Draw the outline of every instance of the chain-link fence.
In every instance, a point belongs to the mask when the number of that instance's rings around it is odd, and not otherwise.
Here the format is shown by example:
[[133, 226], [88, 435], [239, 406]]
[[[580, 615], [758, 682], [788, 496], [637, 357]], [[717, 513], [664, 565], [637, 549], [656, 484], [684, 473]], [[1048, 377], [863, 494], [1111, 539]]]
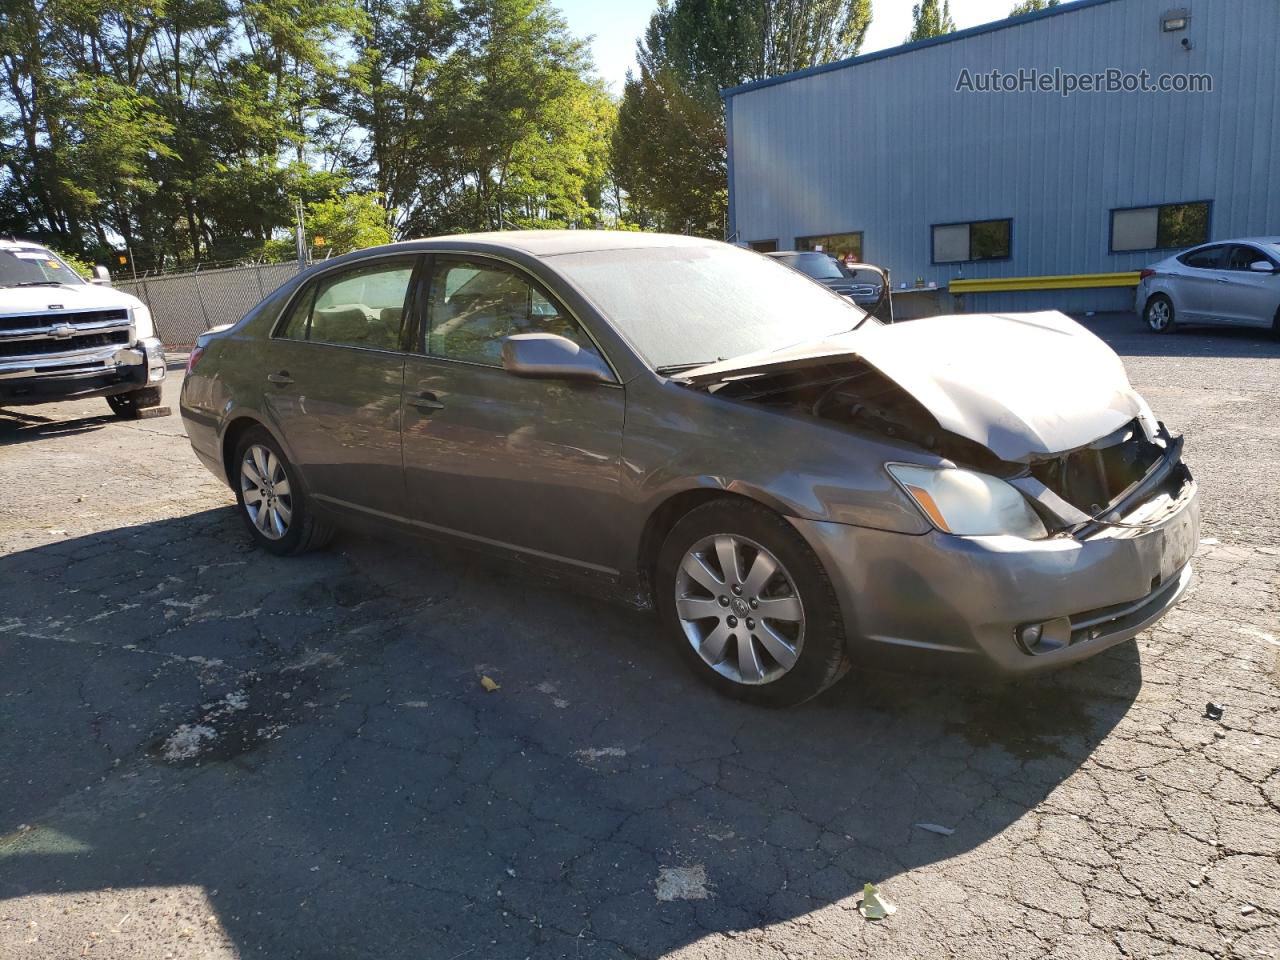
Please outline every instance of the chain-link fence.
[[296, 261], [204, 270], [115, 281], [116, 287], [140, 298], [149, 308], [156, 323], [158, 334], [167, 347], [190, 347], [199, 334], [216, 325], [236, 322], [262, 299], [299, 272]]

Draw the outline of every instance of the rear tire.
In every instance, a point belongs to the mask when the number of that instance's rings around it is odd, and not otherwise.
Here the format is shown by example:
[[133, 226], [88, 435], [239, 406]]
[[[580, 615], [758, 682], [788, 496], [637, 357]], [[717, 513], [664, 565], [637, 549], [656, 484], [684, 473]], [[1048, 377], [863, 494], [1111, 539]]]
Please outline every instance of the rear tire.
[[661, 549], [655, 572], [657, 603], [663, 627], [695, 674], [722, 694], [759, 705], [775, 707], [792, 706], [811, 699], [840, 679], [849, 667], [841, 611], [828, 575], [809, 545], [780, 516], [755, 503], [722, 498], [695, 508], [674, 524]]
[[107, 402], [114, 414], [121, 419], [137, 419], [142, 409], [160, 406], [162, 400], [160, 387], [148, 387], [125, 393], [110, 395], [106, 397]]
[[264, 428], [254, 427], [244, 433], [237, 444], [231, 480], [235, 490], [240, 515], [256, 545], [277, 555], [294, 555], [324, 548], [332, 538], [334, 530], [331, 523], [315, 514], [297, 471], [289, 461], [276, 441]]
[[1169, 297], [1164, 294], [1155, 294], [1147, 301], [1143, 314], [1143, 318], [1149, 330], [1154, 333], [1161, 334], [1172, 333], [1176, 325], [1175, 308]]

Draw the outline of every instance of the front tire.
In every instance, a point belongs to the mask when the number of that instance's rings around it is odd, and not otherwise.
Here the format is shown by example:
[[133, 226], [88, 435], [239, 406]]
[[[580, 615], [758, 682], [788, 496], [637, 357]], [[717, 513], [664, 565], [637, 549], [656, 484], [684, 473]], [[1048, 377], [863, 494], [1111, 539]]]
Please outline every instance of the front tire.
[[1159, 334], [1169, 334], [1175, 329], [1176, 322], [1174, 305], [1169, 297], [1163, 294], [1154, 294], [1147, 302], [1143, 315], [1144, 321], [1150, 331]]
[[668, 535], [659, 555], [654, 582], [663, 626], [692, 670], [705, 682], [727, 696], [766, 706], [790, 706], [809, 700], [837, 681], [848, 670], [842, 617], [831, 582], [813, 550], [780, 516], [755, 503], [724, 499], [698, 506], [676, 523]]
[[157, 387], [147, 387], [141, 389], [125, 393], [110, 395], [106, 397], [107, 402], [113, 413], [120, 419], [137, 419], [142, 409], [160, 406], [162, 402], [161, 389]]
[[253, 540], [259, 547], [278, 555], [294, 555], [322, 548], [332, 538], [333, 528], [329, 522], [315, 515], [295, 468], [291, 465], [276, 441], [264, 428], [252, 428], [244, 434], [237, 445], [232, 479], [240, 514]]

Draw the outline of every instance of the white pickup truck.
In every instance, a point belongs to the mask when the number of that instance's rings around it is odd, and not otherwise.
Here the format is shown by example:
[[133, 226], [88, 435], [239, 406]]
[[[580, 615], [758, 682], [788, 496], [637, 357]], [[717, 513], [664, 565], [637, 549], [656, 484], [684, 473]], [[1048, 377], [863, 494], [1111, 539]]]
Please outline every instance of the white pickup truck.
[[102, 396], [119, 417], [134, 418], [142, 409], [161, 405], [160, 385], [166, 374], [165, 355], [148, 308], [137, 298], [111, 288], [104, 268], [97, 268], [98, 279], [87, 282], [48, 249], [32, 242], [0, 240], [0, 407], [25, 405]]

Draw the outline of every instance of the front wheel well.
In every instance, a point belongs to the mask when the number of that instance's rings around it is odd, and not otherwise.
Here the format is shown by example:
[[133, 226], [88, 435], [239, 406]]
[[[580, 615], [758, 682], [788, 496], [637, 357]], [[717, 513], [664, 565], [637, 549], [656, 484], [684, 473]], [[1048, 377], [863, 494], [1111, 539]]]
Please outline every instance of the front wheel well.
[[714, 500], [733, 500], [764, 506], [757, 499], [719, 489], [698, 488], [677, 493], [661, 503], [649, 516], [641, 536], [638, 559], [638, 571], [647, 592], [651, 589], [658, 556], [669, 532], [680, 519], [696, 508]]

